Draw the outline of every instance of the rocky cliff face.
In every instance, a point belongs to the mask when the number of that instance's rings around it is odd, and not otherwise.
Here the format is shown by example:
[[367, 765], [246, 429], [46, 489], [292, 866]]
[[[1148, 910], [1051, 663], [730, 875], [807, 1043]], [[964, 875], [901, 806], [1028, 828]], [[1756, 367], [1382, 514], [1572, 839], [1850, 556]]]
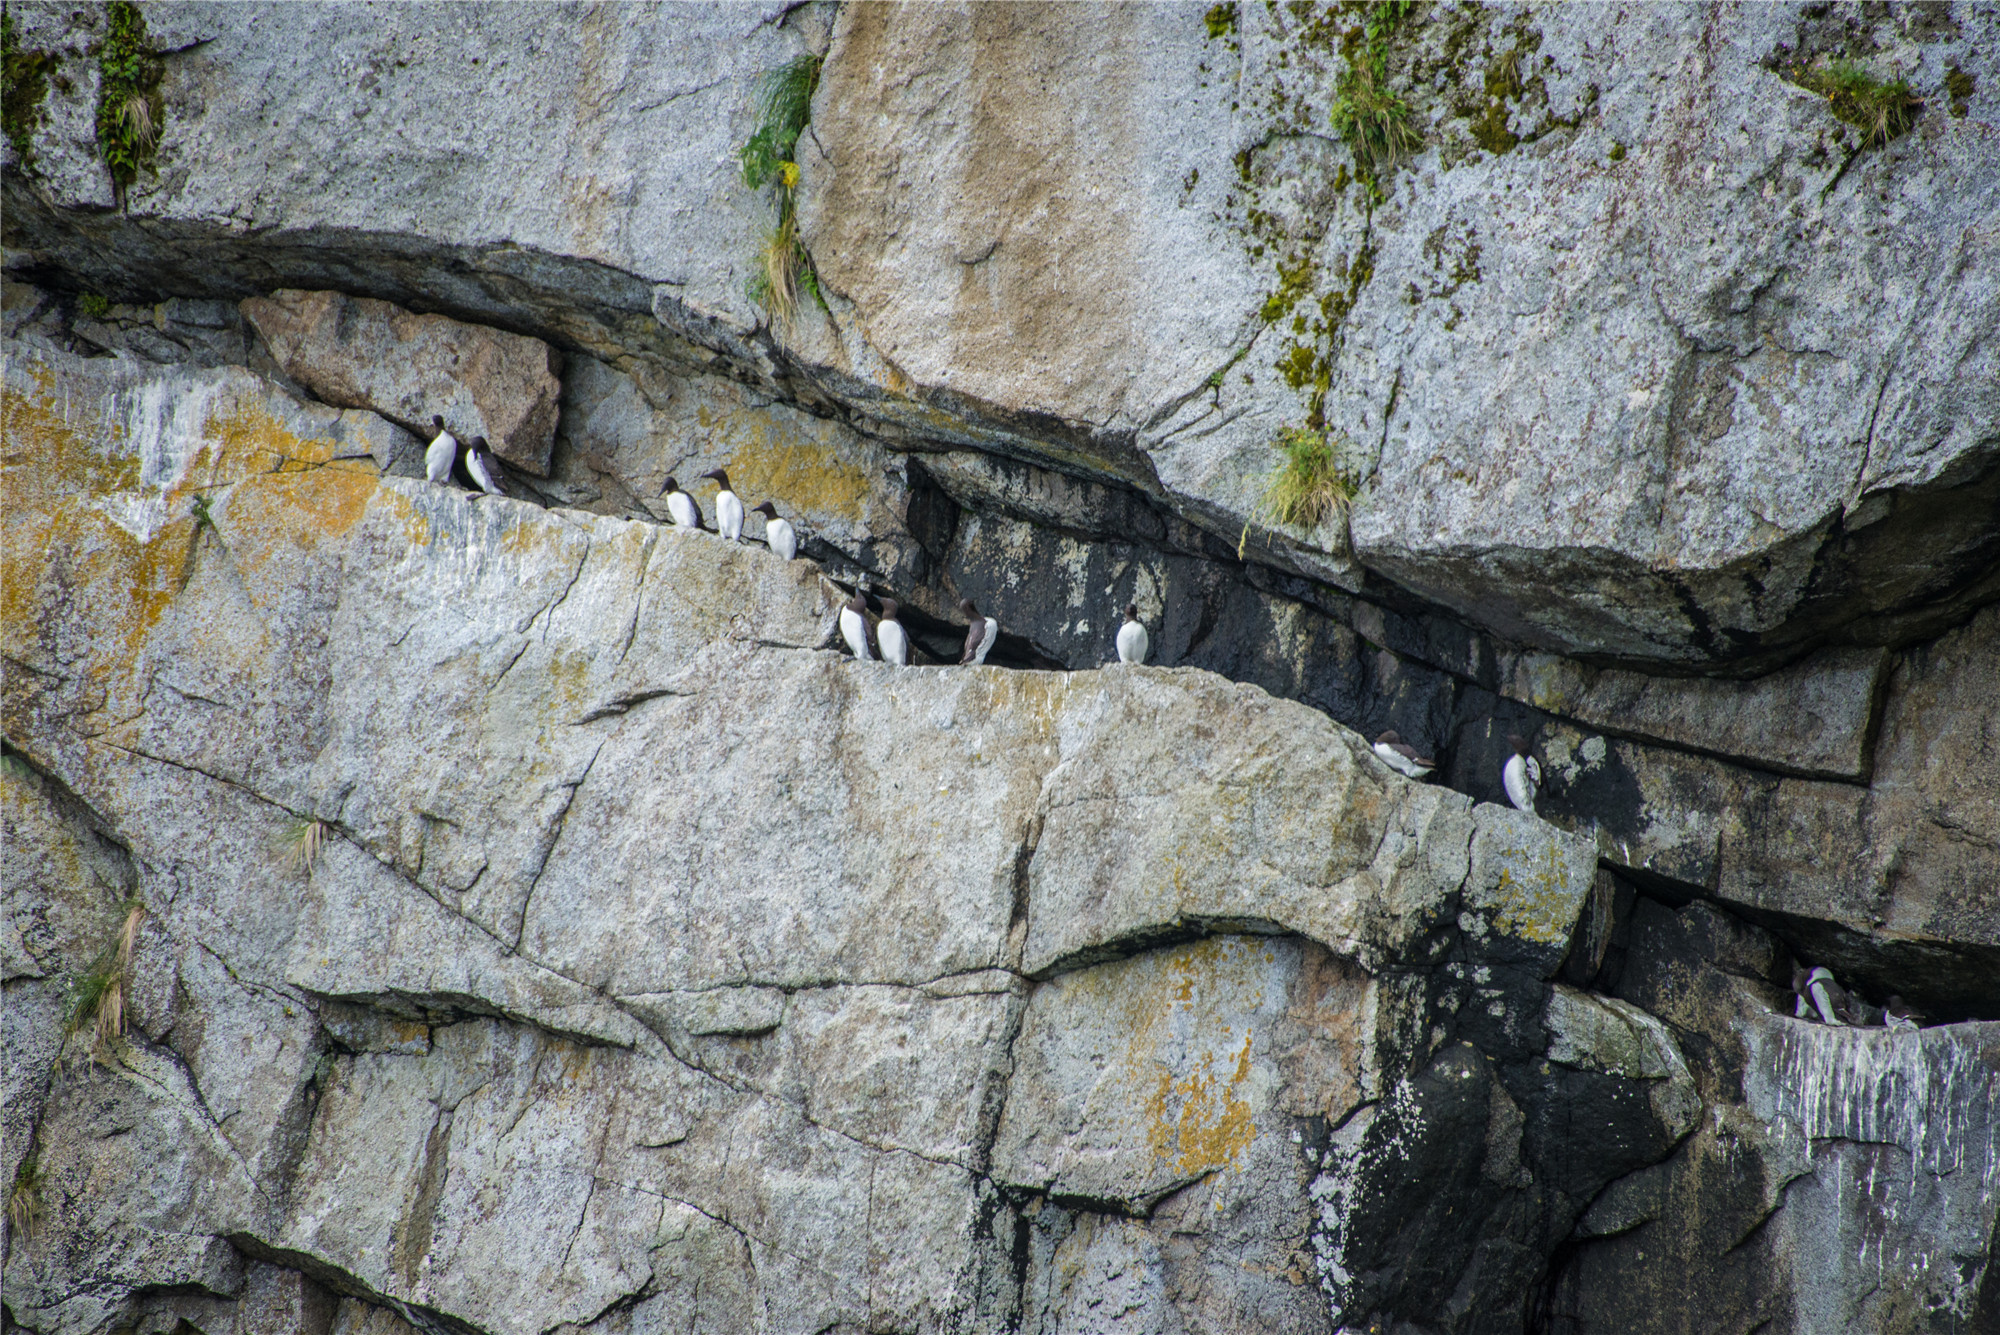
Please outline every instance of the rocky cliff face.
[[[9, 6], [5, 438], [6, 1167], [12, 1172], [3, 1308], [9, 1329], [195, 1331], [1976, 1331], [2000, 1327], [2000, 375], [1995, 20], [1975, 7], [808, 6], [573, 9], [146, 4]], [[800, 526], [802, 560], [666, 525], [660, 485], [717, 467]], [[746, 188], [735, 152], [760, 126], [759, 80], [802, 56], [819, 60], [794, 186]], [[1327, 431], [1356, 500], [1317, 529], [1283, 523], [1263, 499], [1283, 428]], [[1921, 1031], [1822, 1027], [1791, 1016], [1797, 962], [1924, 1012]], [[853, 661], [833, 619], [855, 587], [903, 601], [916, 667]], [[494, 442], [510, 496], [422, 480], [430, 414]], [[1822, 80], [1842, 60], [1923, 103], [1904, 132], [1872, 141]], [[783, 189], [811, 280], [790, 318], [756, 301]], [[1411, 140], [1394, 155], [1333, 131], [1337, 107], [1391, 94]], [[1533, 738], [1546, 778], [1537, 816], [1506, 807], [1498, 775], [1511, 731]], [[1363, 740], [1392, 726], [1440, 760], [1425, 783], [1391, 773]], [[989, 667], [955, 668], [965, 595], [1003, 623]], [[1150, 666], [1106, 664], [1127, 601], [1153, 630]], [[129, 135], [136, 95], [156, 136], [114, 177], [99, 137]]]

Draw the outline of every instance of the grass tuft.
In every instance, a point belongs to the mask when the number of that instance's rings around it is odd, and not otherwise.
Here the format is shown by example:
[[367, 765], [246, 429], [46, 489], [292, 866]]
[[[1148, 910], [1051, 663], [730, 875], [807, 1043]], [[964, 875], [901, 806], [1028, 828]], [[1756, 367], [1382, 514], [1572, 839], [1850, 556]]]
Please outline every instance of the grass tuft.
[[738, 151], [745, 181], [753, 189], [774, 185], [779, 218], [761, 242], [746, 288], [751, 300], [768, 312], [777, 326], [789, 328], [798, 317], [801, 293], [810, 295], [823, 309], [826, 305], [809, 255], [797, 233], [794, 193], [802, 175], [796, 159], [796, 145], [810, 118], [812, 97], [819, 81], [821, 59], [807, 54], [767, 73], [759, 83], [759, 127]]
[[1264, 498], [1264, 508], [1279, 524], [1310, 529], [1319, 528], [1346, 510], [1352, 503], [1358, 488], [1352, 475], [1344, 466], [1340, 451], [1327, 432], [1299, 427], [1283, 429], [1275, 443], [1284, 458], [1270, 476]]
[[1390, 33], [1414, 5], [1408, 0], [1381, 0], [1367, 6], [1359, 43], [1351, 44], [1346, 51], [1348, 67], [1338, 80], [1330, 117], [1333, 128], [1346, 141], [1356, 161], [1357, 171], [1373, 198], [1381, 198], [1380, 177], [1405, 154], [1421, 148], [1424, 139], [1414, 125], [1409, 104], [1388, 86], [1387, 65]]
[[70, 1008], [65, 1037], [87, 1036], [91, 1061], [110, 1061], [126, 1029], [126, 996], [130, 978], [131, 959], [138, 930], [147, 912], [143, 903], [135, 899], [127, 903], [126, 915], [118, 933], [92, 964], [72, 983]]
[[1244, 555], [1251, 524], [1261, 522], [1310, 531], [1318, 530], [1349, 513], [1358, 494], [1358, 480], [1348, 464], [1349, 449], [1328, 432], [1307, 427], [1292, 427], [1282, 430], [1273, 444], [1283, 456], [1268, 478], [1262, 499], [1239, 539], [1238, 558]]
[[10, 1235], [24, 1242], [33, 1242], [43, 1215], [42, 1191], [44, 1183], [44, 1174], [40, 1168], [37, 1148], [32, 1144], [17, 1168], [6, 1206], [6, 1219]]
[[325, 843], [329, 827], [325, 821], [296, 818], [287, 824], [279, 837], [287, 868], [311, 870]]
[[96, 293], [84, 293], [78, 299], [77, 305], [79, 312], [88, 318], [101, 321], [109, 317], [111, 304], [107, 297]]
[[1924, 105], [1905, 79], [1879, 80], [1857, 61], [1836, 60], [1800, 71], [1794, 79], [1799, 86], [1826, 97], [1836, 118], [1862, 131], [1861, 149], [1884, 145], [1913, 128]]

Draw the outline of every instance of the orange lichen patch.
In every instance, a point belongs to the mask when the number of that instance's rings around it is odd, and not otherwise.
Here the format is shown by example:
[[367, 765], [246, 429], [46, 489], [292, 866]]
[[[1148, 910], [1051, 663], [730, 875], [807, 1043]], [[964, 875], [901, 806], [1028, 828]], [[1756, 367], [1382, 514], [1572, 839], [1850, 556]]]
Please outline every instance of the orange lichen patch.
[[[1150, 1061], [1161, 1066], [1142, 1112], [1153, 1157], [1168, 1164], [1177, 1176], [1189, 1177], [1231, 1166], [1254, 1139], [1256, 1129], [1251, 1105], [1240, 1096], [1250, 1080], [1253, 1033], [1246, 1027], [1240, 1048], [1189, 1050], [1180, 1062], [1163, 1064], [1161, 1049], [1173, 1046], [1172, 1036], [1182, 1018], [1173, 1014], [1177, 1009], [1198, 1020], [1204, 1003], [1203, 986], [1244, 967], [1249, 954], [1218, 939], [1184, 949], [1171, 963], [1172, 993], [1165, 1010], [1142, 1030]], [[1232, 1037], [1226, 1025], [1222, 1031], [1226, 1041]]]
[[777, 502], [781, 515], [805, 514], [858, 521], [863, 517], [870, 491], [867, 473], [842, 457], [823, 434], [778, 420], [766, 410], [745, 409], [718, 415], [703, 407], [698, 416], [701, 427], [715, 434], [728, 456], [727, 468], [733, 487], [749, 507], [769, 498]]
[[296, 471], [329, 462], [333, 456], [333, 442], [320, 439], [302, 440], [260, 405], [238, 399], [227, 410], [210, 415], [202, 432], [210, 443], [208, 453], [212, 470], [220, 474], [217, 481], [230, 480], [229, 473], [239, 477], [249, 472]]

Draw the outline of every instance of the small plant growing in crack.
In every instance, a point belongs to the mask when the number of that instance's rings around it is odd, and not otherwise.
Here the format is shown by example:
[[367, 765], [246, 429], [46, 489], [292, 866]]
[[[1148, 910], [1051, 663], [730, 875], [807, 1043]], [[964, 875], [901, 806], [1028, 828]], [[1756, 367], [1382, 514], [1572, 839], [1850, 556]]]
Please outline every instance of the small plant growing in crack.
[[135, 182], [141, 170], [152, 171], [165, 109], [158, 90], [162, 75], [160, 60], [148, 43], [144, 19], [137, 4], [127, 0], [114, 0], [106, 7], [110, 30], [99, 46], [100, 95], [96, 116], [96, 132], [101, 154], [117, 188], [122, 207], [124, 191]]
[[1357, 173], [1375, 203], [1383, 197], [1380, 178], [1402, 155], [1422, 148], [1423, 137], [1413, 123], [1410, 105], [1388, 86], [1389, 35], [1414, 6], [1407, 0], [1381, 0], [1366, 7], [1360, 43], [1347, 51], [1348, 69], [1339, 79], [1330, 113], [1331, 126], [1347, 143], [1355, 160]]
[[810, 118], [812, 97], [819, 81], [821, 57], [806, 54], [763, 75], [759, 88], [759, 127], [738, 151], [745, 181], [753, 190], [775, 183], [778, 219], [762, 241], [748, 286], [748, 296], [787, 328], [796, 320], [802, 291], [826, 308], [815, 270], [797, 231], [795, 191], [801, 177], [796, 144]]
[[109, 1062], [126, 1031], [126, 1003], [134, 944], [147, 910], [141, 900], [129, 900], [120, 930], [93, 962], [73, 983], [65, 1038], [86, 1037], [92, 1062]]
[[1913, 128], [1924, 104], [1915, 94], [1906, 79], [1882, 80], [1870, 73], [1861, 63], [1849, 60], [1837, 60], [1798, 71], [1793, 78], [1797, 85], [1827, 98], [1835, 117], [1861, 131], [1861, 149], [1884, 145]]
[[99, 321], [107, 319], [110, 313], [110, 301], [98, 293], [84, 293], [77, 300], [77, 310], [88, 319]]
[[325, 843], [328, 831], [327, 823], [318, 819], [295, 818], [286, 824], [279, 837], [280, 846], [283, 851], [285, 864], [290, 869], [310, 872]]
[[1241, 560], [1251, 525], [1258, 521], [1307, 530], [1318, 530], [1349, 513], [1358, 493], [1358, 481], [1345, 459], [1351, 452], [1329, 432], [1306, 427], [1293, 427], [1282, 430], [1274, 444], [1283, 457], [1267, 479], [1263, 496], [1239, 539], [1238, 555]]
[[6, 1216], [9, 1233], [24, 1242], [33, 1242], [42, 1218], [44, 1175], [39, 1165], [38, 1147], [31, 1144], [16, 1170], [6, 1207]]
[[210, 512], [212, 498], [205, 495], [197, 495], [192, 505], [191, 514], [197, 528], [205, 528], [216, 534], [219, 541], [220, 533]]

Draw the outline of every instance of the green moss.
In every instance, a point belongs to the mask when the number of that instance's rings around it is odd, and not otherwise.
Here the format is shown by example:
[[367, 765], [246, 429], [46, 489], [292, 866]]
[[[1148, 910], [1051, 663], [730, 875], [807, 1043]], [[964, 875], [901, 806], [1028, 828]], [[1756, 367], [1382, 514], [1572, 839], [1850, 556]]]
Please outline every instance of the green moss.
[[77, 306], [80, 313], [89, 319], [101, 321], [109, 317], [110, 303], [106, 297], [96, 293], [84, 293], [79, 296]]
[[4, 73], [4, 86], [0, 88], [0, 123], [23, 169], [33, 164], [32, 134], [46, 119], [45, 103], [50, 73], [56, 68], [57, 59], [53, 54], [21, 47], [13, 15], [0, 8], [0, 73]]
[[1627, 154], [1626, 146], [1621, 142], [1614, 141], [1608, 155], [1609, 161], [1616, 162], [1624, 160]]
[[1970, 99], [1976, 90], [1976, 79], [1954, 62], [1947, 66], [1944, 83], [1949, 99], [1949, 110], [1952, 117], [1962, 119], [1968, 115]]
[[114, 0], [106, 7], [110, 31], [99, 47], [100, 92], [95, 127], [101, 155], [121, 191], [135, 182], [141, 170], [152, 172], [159, 138], [164, 128], [164, 104], [157, 90], [164, 70], [148, 43], [144, 20], [138, 5], [130, 0]]
[[1225, 37], [1236, 29], [1238, 18], [1238, 7], [1234, 0], [1229, 2], [1216, 4], [1205, 13], [1204, 20], [1208, 36], [1211, 40]]
[[1861, 131], [1860, 149], [1884, 145], [1913, 128], [1924, 105], [1905, 79], [1881, 80], [1855, 60], [1833, 60], [1822, 65], [1793, 70], [1790, 78], [1799, 86], [1827, 98], [1834, 116]]

